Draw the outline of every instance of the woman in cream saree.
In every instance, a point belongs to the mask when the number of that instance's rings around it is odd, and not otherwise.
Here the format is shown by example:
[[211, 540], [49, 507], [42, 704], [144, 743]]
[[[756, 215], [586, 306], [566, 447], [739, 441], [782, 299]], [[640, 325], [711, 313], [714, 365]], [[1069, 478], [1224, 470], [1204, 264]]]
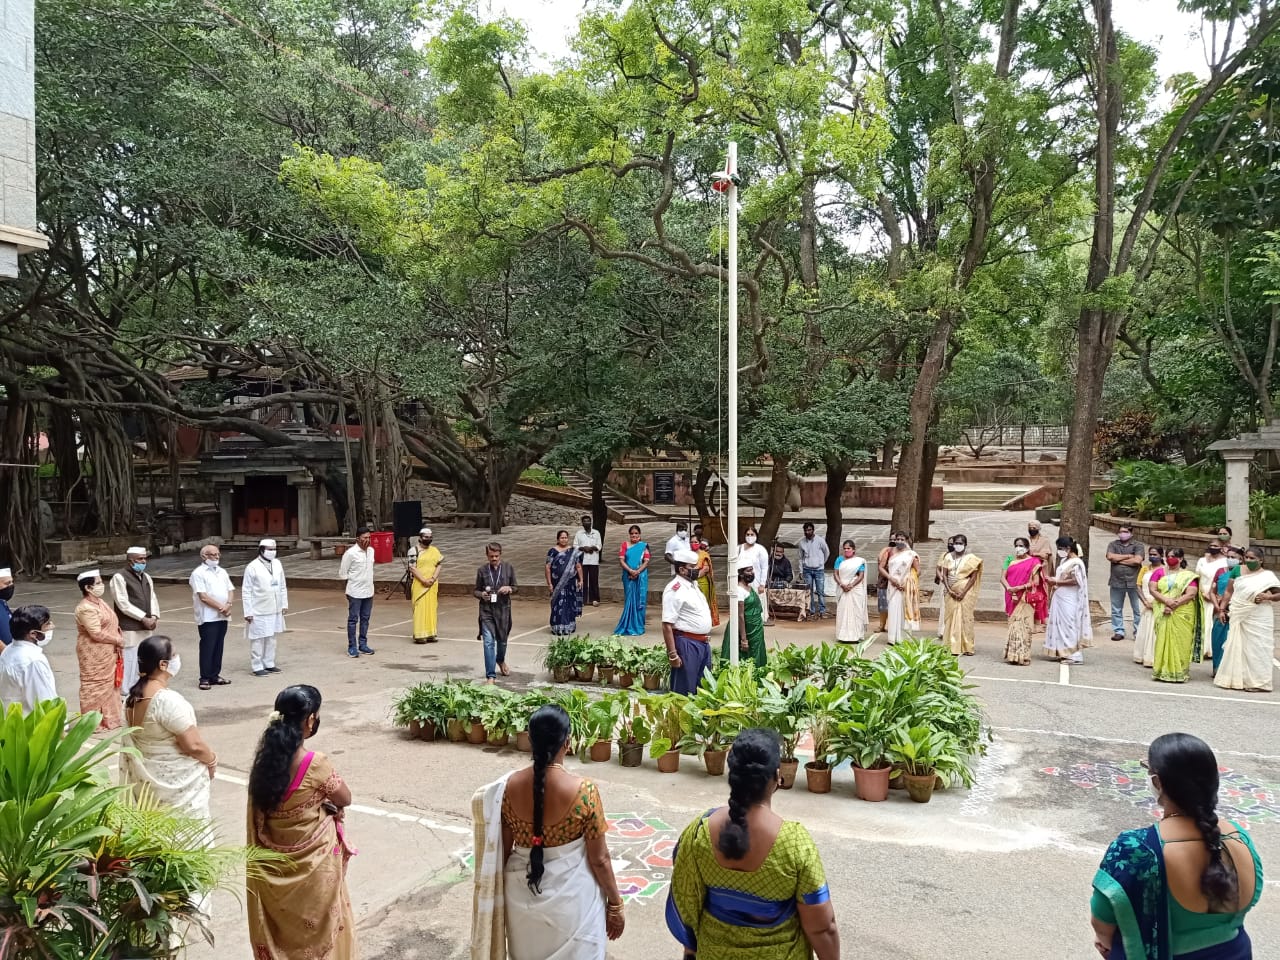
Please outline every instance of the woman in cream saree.
[[887, 643], [891, 646], [920, 628], [919, 593], [919, 557], [911, 548], [906, 534], [900, 531], [895, 536], [893, 550], [885, 563], [888, 576], [888, 592]]
[[1280, 579], [1272, 572], [1261, 568], [1262, 555], [1251, 548], [1245, 551], [1244, 571], [1227, 587], [1226, 602], [1229, 618], [1229, 628], [1221, 664], [1214, 679], [1214, 684], [1222, 688], [1269, 693], [1273, 688], [1274, 612], [1271, 604], [1280, 599]]

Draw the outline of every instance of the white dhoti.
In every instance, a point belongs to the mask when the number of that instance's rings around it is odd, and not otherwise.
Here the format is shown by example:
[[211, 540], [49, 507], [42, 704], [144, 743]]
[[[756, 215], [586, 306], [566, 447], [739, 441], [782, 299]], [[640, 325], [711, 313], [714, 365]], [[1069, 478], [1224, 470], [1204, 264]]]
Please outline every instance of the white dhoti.
[[276, 613], [271, 615], [259, 615], [246, 625], [246, 636], [249, 642], [251, 665], [253, 673], [276, 667], [277, 635], [285, 629], [283, 614]]
[[123, 658], [123, 680], [121, 690], [122, 697], [127, 697], [128, 693], [141, 677], [138, 666], [138, 647], [141, 642], [151, 636], [155, 631], [141, 630], [136, 631], [122, 630], [124, 645], [122, 652]]

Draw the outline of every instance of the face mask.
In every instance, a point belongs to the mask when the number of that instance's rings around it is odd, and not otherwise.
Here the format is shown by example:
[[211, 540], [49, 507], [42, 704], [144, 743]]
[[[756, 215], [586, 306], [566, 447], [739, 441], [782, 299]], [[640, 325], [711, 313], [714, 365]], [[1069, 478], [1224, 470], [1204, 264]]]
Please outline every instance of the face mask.
[[679, 531], [677, 534], [678, 539], [686, 542], [689, 538], [689, 534], [684, 531]]
[[952, 545], [952, 550], [957, 553], [963, 553], [966, 549], [966, 544], [957, 543]]
[[269, 562], [274, 561], [277, 555], [277, 551], [273, 549], [263, 550], [263, 559]]
[[144, 571], [146, 567], [146, 562], [132, 562], [131, 565], [131, 569], [136, 572], [140, 573]]
[[693, 567], [688, 567], [679, 575], [692, 582], [697, 579], [697, 570]]
[[1038, 528], [1028, 528], [1028, 533], [1030, 537], [1038, 537], [1040, 532]]
[[749, 534], [745, 536], [745, 540], [749, 545], [753, 545], [757, 542], [757, 537], [753, 534]]
[[1221, 553], [1221, 547], [1216, 547], [1212, 546], [1208, 548], [1208, 553], [1216, 555]]
[[895, 549], [904, 549], [906, 545], [904, 541], [895, 541], [893, 545]]
[[1245, 565], [1250, 571], [1255, 571], [1261, 568], [1262, 564], [1261, 560], [1246, 560]]
[[1061, 559], [1065, 559], [1068, 555], [1069, 551], [1064, 549], [1058, 549], [1057, 552], [1057, 556]]
[[180, 671], [181, 667], [181, 658], [179, 655], [175, 655], [169, 660], [169, 664], [167, 670], [171, 677], [172, 678], [176, 678]]
[[52, 627], [48, 630], [39, 632], [36, 642], [38, 646], [43, 647], [47, 646], [53, 638], [54, 631]]
[[1022, 556], [1028, 553], [1028, 548], [1021, 546], [1017, 546], [1015, 549], [1015, 555]]
[[1239, 558], [1232, 557], [1228, 559], [1228, 563], [1230, 567], [1234, 568], [1239, 566], [1241, 562]]
[[220, 565], [220, 559], [206, 559], [204, 562], [207, 567], [212, 570], [218, 569]]
[[12, 584], [0, 590], [0, 600], [8, 601], [14, 596], [15, 586]]
[[1153, 566], [1158, 565], [1161, 561], [1161, 557], [1157, 555], [1151, 555], [1148, 559], [1148, 563]]
[[743, 583], [748, 584], [752, 583], [755, 578], [754, 570], [748, 570], [741, 573], [739, 578]]
[[1166, 560], [1166, 565], [1171, 569], [1176, 569], [1180, 564], [1180, 559], [1175, 557], [1171, 557]]
[[1118, 535], [1118, 539], [1122, 542], [1126, 542], [1131, 538], [1132, 534], [1129, 532], [1120, 532]]
[[91, 587], [90, 592], [93, 596], [99, 598], [103, 596], [105, 592], [105, 584], [100, 583]]

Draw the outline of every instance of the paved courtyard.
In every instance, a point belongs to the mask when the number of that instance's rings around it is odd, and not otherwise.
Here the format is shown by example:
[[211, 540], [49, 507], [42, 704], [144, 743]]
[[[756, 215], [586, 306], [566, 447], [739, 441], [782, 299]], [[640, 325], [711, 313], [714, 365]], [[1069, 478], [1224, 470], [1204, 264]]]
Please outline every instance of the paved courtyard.
[[[910, 960], [977, 960], [994, 956], [1085, 959], [1094, 956], [1087, 919], [1088, 887], [1101, 852], [1116, 832], [1151, 821], [1154, 802], [1138, 762], [1154, 735], [1177, 729], [1199, 733], [1216, 748], [1224, 771], [1223, 809], [1251, 827], [1265, 863], [1280, 863], [1280, 755], [1272, 741], [1280, 695], [1234, 694], [1213, 688], [1204, 665], [1185, 687], [1158, 685], [1129, 659], [1128, 644], [1111, 643], [1101, 623], [1086, 665], [1070, 668], [1042, 660], [1020, 669], [1000, 663], [1004, 628], [980, 623], [977, 656], [963, 661], [986, 707], [996, 739], [972, 791], [948, 790], [923, 807], [896, 793], [883, 805], [857, 801], [848, 772], [837, 771], [835, 793], [824, 797], [797, 790], [777, 795], [779, 812], [809, 825], [825, 861], [847, 956]], [[331, 755], [356, 796], [347, 826], [360, 855], [351, 863], [350, 882], [364, 958], [378, 960], [460, 960], [468, 955], [470, 798], [476, 788], [528, 760], [514, 751], [410, 740], [390, 723], [390, 702], [405, 685], [430, 676], [478, 677], [482, 670], [474, 600], [447, 597], [441, 606], [442, 643], [417, 647], [409, 641], [409, 607], [401, 598], [376, 602], [371, 640], [377, 655], [353, 661], [346, 658], [341, 590], [293, 588], [289, 628], [280, 645], [281, 677], [261, 680], [250, 676], [242, 630], [230, 631], [225, 673], [234, 684], [202, 693], [189, 666], [174, 684], [195, 705], [203, 733], [221, 759], [213, 806], [221, 835], [231, 842], [243, 838], [246, 775], [277, 689], [289, 682], [313, 682], [325, 693], [324, 726], [314, 745]], [[662, 918], [673, 839], [691, 818], [726, 799], [727, 785], [687, 759], [677, 775], [659, 776], [651, 760], [639, 769], [570, 762], [598, 782], [612, 823], [611, 850], [630, 903], [626, 936], [609, 953], [619, 960], [668, 960], [677, 953]], [[75, 703], [77, 679], [71, 614], [76, 589], [64, 579], [21, 585], [16, 602], [44, 602], [53, 609], [59, 633], [49, 651], [61, 691]], [[546, 680], [534, 667], [548, 635], [545, 601], [516, 602], [509, 682], [516, 688]], [[215, 897], [216, 948], [192, 947], [193, 959], [248, 957], [243, 908], [230, 892]], [[196, 641], [187, 589], [178, 584], [161, 587], [164, 626], [193, 665]], [[1280, 955], [1280, 897], [1271, 881], [1249, 924], [1260, 957]], [[1025, 525], [1016, 517], [943, 519], [936, 529], [944, 536], [959, 529], [995, 547]], [[770, 643], [814, 643], [832, 637], [833, 623], [781, 624], [767, 633]], [[457, 570], [471, 566], [486, 533], [439, 535]], [[607, 633], [619, 613], [614, 602], [583, 616], [583, 631]], [[537, 558], [539, 531], [515, 531], [505, 538], [518, 557]], [[883, 539], [883, 529], [865, 526], [867, 541]]]

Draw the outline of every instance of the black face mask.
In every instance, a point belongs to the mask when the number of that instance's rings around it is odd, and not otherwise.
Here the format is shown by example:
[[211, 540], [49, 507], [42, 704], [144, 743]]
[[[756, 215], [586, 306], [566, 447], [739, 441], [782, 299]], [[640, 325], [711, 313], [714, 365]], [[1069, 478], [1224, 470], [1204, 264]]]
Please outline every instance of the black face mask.
[[696, 580], [698, 576], [696, 567], [686, 567], [679, 575], [692, 582]]
[[420, 538], [420, 544], [423, 546], [429, 546], [432, 542], [432, 538]]
[[1221, 547], [1214, 547], [1212, 546], [1208, 548], [1208, 553], [1216, 555], [1222, 553]]
[[755, 578], [755, 573], [753, 569], [740, 573], [739, 578], [744, 584], [751, 584]]
[[14, 595], [15, 589], [15, 585], [12, 584], [0, 590], [0, 600], [9, 601]]

